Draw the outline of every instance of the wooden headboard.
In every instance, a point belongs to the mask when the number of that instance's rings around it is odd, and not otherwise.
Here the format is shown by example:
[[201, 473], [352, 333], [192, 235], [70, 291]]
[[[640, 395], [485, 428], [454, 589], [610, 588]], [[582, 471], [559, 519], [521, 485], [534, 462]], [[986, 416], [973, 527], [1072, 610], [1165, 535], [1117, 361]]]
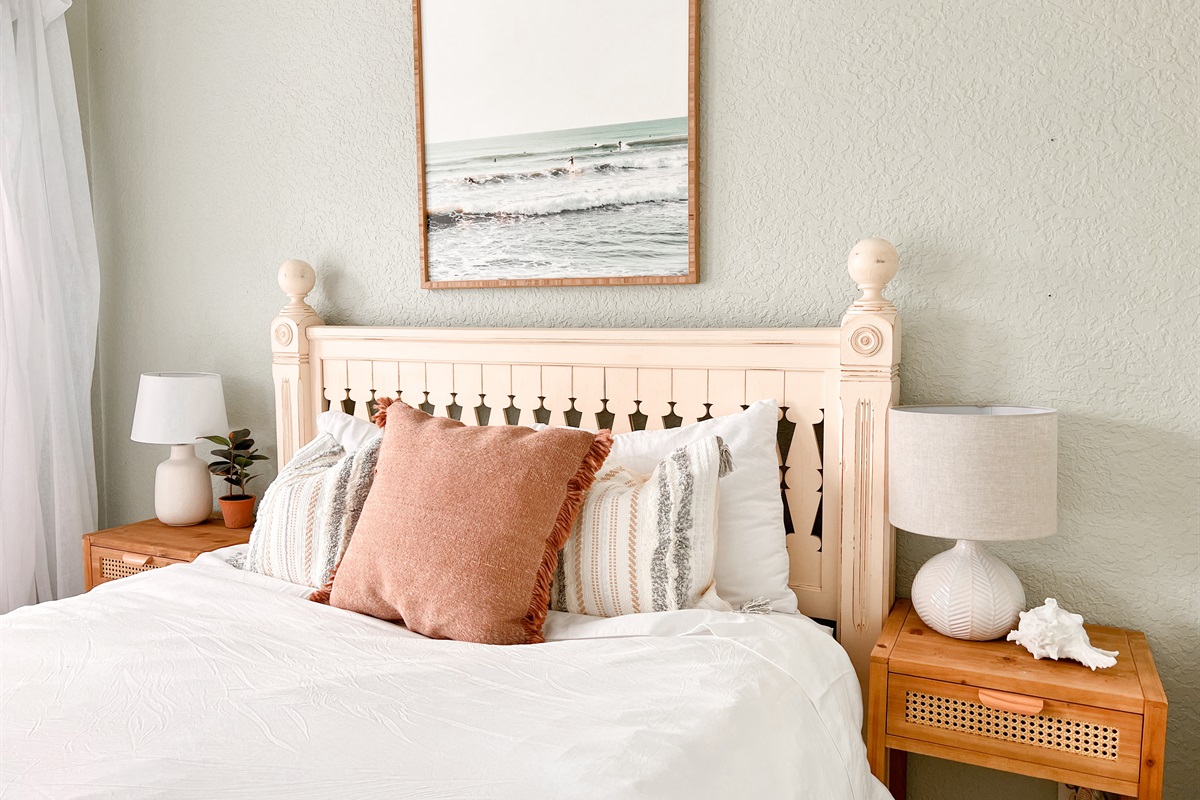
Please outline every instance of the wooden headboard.
[[521, 424], [534, 421], [613, 428], [614, 432], [670, 426], [735, 412], [757, 399], [773, 398], [780, 404], [780, 448], [791, 584], [804, 614], [836, 623], [836, 635], [850, 654], [865, 692], [869, 655], [894, 598], [894, 532], [886, 519], [886, 411], [897, 400], [901, 325], [895, 308], [881, 293], [898, 269], [896, 250], [883, 239], [867, 239], [857, 244], [849, 256], [849, 273], [862, 291], [837, 328], [685, 330], [411, 328], [327, 326], [304, 300], [315, 284], [314, 268], [302, 261], [288, 261], [279, 270], [279, 283], [290, 300], [272, 324], [278, 456], [281, 465], [315, 435], [315, 415], [332, 405], [367, 420], [374, 398], [390, 396], [472, 425]]

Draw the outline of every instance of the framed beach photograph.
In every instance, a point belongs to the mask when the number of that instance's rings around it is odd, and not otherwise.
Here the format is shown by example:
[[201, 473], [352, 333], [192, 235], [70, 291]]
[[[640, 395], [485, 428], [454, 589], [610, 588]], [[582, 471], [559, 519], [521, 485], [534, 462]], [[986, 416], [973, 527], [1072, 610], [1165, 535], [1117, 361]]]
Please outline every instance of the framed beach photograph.
[[698, 191], [697, 82], [698, 0], [413, 0], [423, 288], [696, 283]]

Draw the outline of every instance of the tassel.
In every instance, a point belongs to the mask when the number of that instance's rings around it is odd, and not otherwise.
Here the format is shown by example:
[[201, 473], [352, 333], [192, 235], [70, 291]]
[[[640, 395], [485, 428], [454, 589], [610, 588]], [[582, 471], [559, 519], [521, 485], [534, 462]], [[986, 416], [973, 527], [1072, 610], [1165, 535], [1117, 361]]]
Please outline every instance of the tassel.
[[602, 467], [612, 447], [611, 431], [601, 430], [596, 434], [576, 473], [568, 484], [566, 495], [546, 544], [542, 562], [536, 575], [529, 609], [522, 621], [528, 644], [538, 644], [544, 642], [542, 629], [550, 604], [550, 591], [560, 552], [572, 532], [574, 522], [588, 489], [594, 481], [597, 473]]
[[758, 597], [745, 602], [739, 609], [740, 613], [755, 614], [767, 614], [771, 613], [772, 609], [770, 601], [763, 597]]
[[332, 570], [326, 583], [321, 589], [314, 590], [310, 595], [308, 599], [313, 602], [329, 605], [334, 578], [341, 561], [339, 561]]
[[376, 405], [377, 409], [375, 413], [371, 418], [371, 422], [373, 422], [380, 428], [385, 428], [387, 409], [394, 403], [400, 402], [396, 398], [386, 397], [376, 399]]
[[735, 469], [735, 467], [730, 449], [724, 442], [719, 435], [716, 439], [719, 452], [719, 465], [718, 478], [723, 478]]

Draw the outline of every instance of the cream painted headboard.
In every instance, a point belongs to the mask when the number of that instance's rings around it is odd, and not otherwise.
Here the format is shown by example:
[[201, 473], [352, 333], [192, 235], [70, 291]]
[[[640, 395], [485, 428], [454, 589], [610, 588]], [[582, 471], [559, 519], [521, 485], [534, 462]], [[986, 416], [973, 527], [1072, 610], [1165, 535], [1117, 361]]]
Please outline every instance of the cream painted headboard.
[[288, 261], [280, 268], [278, 281], [290, 300], [272, 324], [279, 464], [283, 464], [314, 435], [315, 415], [332, 404], [366, 420], [373, 399], [387, 395], [470, 424], [522, 424], [540, 418], [553, 424], [611, 425], [615, 433], [642, 426], [654, 428], [732, 413], [758, 399], [775, 398], [781, 407], [781, 472], [789, 532], [786, 539], [791, 562], [790, 582], [806, 615], [836, 622], [837, 637], [851, 655], [865, 692], [870, 651], [894, 600], [894, 534], [886, 515], [885, 413], [899, 395], [900, 323], [895, 307], [881, 293], [898, 269], [897, 251], [883, 239], [867, 239], [854, 246], [848, 268], [863, 294], [848, 309], [839, 328], [714, 330], [608, 329], [462, 329], [326, 326], [304, 299], [315, 284], [315, 270], [303, 261]]

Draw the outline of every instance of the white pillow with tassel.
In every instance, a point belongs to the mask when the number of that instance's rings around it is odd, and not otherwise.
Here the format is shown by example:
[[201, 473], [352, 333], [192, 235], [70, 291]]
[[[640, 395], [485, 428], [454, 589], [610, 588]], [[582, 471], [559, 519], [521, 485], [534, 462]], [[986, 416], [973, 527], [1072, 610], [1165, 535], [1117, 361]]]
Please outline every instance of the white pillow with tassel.
[[267, 489], [261, 501], [242, 568], [297, 584], [318, 588], [325, 584], [334, 566], [345, 552], [371, 486], [382, 438], [372, 437], [356, 450], [346, 451], [330, 433], [322, 433], [297, 452]]
[[709, 436], [674, 450], [647, 475], [607, 463], [589, 490], [566, 545], [561, 552], [551, 592], [552, 609], [602, 617], [693, 608], [729, 611], [733, 608], [718, 596], [714, 580], [717, 546], [718, 481], [734, 469], [729, 449], [719, 437]]

